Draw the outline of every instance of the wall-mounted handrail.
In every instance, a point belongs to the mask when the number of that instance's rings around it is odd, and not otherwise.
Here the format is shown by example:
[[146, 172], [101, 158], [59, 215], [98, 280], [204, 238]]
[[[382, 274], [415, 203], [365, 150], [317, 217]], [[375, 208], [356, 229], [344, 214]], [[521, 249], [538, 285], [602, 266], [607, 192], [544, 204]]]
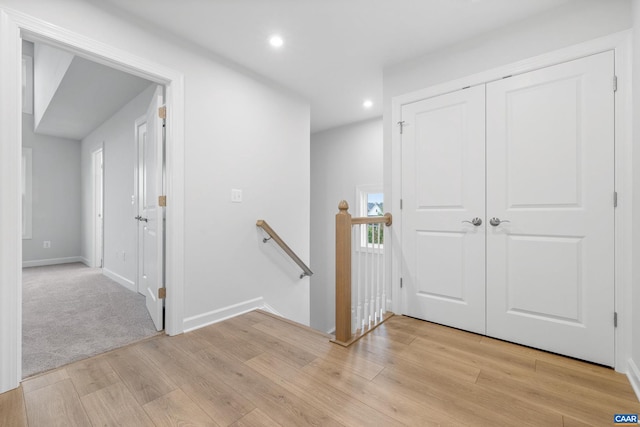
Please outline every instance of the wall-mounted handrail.
[[263, 243], [267, 243], [271, 239], [277, 243], [284, 251], [303, 271], [300, 277], [301, 279], [306, 276], [311, 276], [314, 274], [310, 269], [280, 237], [269, 225], [266, 221], [259, 219], [255, 225], [261, 228], [271, 237], [263, 239]]

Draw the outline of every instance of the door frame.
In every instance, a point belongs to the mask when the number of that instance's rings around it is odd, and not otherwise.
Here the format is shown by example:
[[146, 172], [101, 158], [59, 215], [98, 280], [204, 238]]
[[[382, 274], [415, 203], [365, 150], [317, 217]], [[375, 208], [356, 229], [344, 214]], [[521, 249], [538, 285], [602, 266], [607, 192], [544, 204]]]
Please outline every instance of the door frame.
[[0, 9], [0, 82], [0, 114], [6, 125], [0, 127], [0, 242], [0, 393], [17, 387], [22, 379], [22, 339], [22, 278], [21, 263], [22, 239], [20, 190], [21, 128], [22, 103], [21, 96], [21, 43], [23, 37], [33, 41], [40, 41], [64, 49], [82, 57], [146, 79], [165, 86], [167, 111], [166, 128], [166, 194], [169, 201], [166, 211], [166, 279], [167, 288], [165, 333], [175, 335], [183, 332], [184, 264], [184, 74], [103, 42], [97, 41], [23, 13], [7, 9]]
[[[93, 252], [92, 268], [103, 268], [104, 250], [104, 160], [104, 142], [101, 147], [92, 152], [92, 204], [93, 244], [94, 248]], [[103, 220], [98, 222], [98, 214]], [[99, 176], [100, 178], [99, 183], [97, 177]], [[100, 161], [100, 165], [98, 166], [98, 160]], [[101, 167], [99, 172], [97, 168]]]
[[402, 149], [400, 132], [396, 125], [401, 119], [402, 106], [410, 103], [456, 91], [466, 87], [484, 84], [501, 79], [505, 76], [521, 74], [609, 50], [614, 50], [615, 72], [618, 78], [615, 100], [615, 186], [620, 202], [615, 210], [615, 259], [614, 286], [615, 310], [618, 314], [619, 321], [615, 333], [615, 370], [624, 374], [633, 370], [629, 365], [632, 341], [630, 319], [632, 311], [631, 300], [632, 283], [631, 278], [631, 244], [632, 206], [630, 202], [632, 190], [632, 159], [631, 155], [632, 143], [631, 132], [632, 128], [631, 87], [631, 47], [632, 33], [630, 29], [603, 37], [461, 78], [398, 96], [392, 98], [391, 126], [392, 130], [390, 187], [391, 195], [385, 194], [385, 200], [391, 200], [391, 210], [394, 217], [394, 232], [389, 260], [387, 280], [391, 283], [393, 307], [395, 313], [404, 313], [406, 306], [406, 292], [401, 292], [400, 283], [402, 268], [402, 214], [400, 206], [400, 198], [402, 194]]

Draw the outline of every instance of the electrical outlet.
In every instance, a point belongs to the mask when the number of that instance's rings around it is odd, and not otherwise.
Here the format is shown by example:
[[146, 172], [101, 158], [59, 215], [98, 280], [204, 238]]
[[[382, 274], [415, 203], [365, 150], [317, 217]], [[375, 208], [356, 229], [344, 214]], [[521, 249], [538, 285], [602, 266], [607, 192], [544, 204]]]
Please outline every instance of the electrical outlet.
[[51, 248], [51, 241], [43, 241], [43, 248], [47, 249]]

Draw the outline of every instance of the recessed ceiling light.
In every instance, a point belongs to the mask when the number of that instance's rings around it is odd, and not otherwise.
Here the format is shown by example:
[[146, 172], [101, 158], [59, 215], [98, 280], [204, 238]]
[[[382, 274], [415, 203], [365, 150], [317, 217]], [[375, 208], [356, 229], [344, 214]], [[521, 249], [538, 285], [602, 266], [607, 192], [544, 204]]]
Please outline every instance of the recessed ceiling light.
[[271, 46], [275, 48], [279, 48], [283, 46], [284, 42], [283, 38], [281, 36], [277, 35], [274, 35], [270, 37], [269, 42]]
[[368, 99], [367, 99], [365, 100], [364, 100], [363, 104], [362, 104], [364, 108], [368, 109], [372, 107], [373, 105], [373, 104], [372, 100]]

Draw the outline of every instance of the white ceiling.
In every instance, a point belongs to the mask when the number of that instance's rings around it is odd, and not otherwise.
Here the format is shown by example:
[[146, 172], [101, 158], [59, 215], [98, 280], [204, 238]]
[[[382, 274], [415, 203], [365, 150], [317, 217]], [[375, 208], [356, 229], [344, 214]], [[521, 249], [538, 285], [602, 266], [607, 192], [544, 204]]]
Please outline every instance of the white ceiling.
[[[229, 59], [301, 95], [310, 101], [312, 132], [382, 115], [382, 73], [384, 67], [403, 62], [562, 5], [570, 0], [179, 0], [93, 0], [101, 6], [145, 21]], [[267, 43], [273, 33], [282, 34], [286, 44], [278, 51], [274, 51]], [[374, 107], [364, 111], [362, 103], [365, 98], [373, 99]]]
[[103, 123], [152, 83], [148, 81], [137, 77], [75, 56], [56, 91], [37, 128], [37, 133], [78, 140], [82, 139]]

